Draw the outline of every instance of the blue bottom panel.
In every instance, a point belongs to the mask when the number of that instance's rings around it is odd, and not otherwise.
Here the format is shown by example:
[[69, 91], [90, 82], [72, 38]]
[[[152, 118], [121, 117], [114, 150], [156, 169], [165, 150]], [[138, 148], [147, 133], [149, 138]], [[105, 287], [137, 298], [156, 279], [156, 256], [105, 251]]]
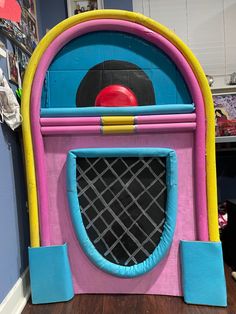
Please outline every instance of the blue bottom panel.
[[227, 306], [227, 302], [226, 287], [224, 271], [222, 251], [221, 242], [201, 242], [181, 241], [181, 256], [182, 276], [182, 280], [184, 299], [186, 303], [207, 305], [216, 306]]
[[67, 245], [65, 244], [60, 246], [53, 246], [34, 248], [29, 248], [29, 255], [30, 277], [31, 284], [32, 304], [49, 303], [67, 301], [71, 299], [74, 295], [70, 266], [67, 251]]

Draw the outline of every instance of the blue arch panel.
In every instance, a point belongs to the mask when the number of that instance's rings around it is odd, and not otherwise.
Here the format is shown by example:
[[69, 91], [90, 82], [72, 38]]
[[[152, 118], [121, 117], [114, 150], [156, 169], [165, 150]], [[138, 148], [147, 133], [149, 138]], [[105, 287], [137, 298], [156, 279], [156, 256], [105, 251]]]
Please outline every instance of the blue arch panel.
[[165, 53], [150, 43], [136, 36], [120, 32], [106, 31], [101, 31], [87, 34], [75, 39], [67, 44], [56, 56], [50, 66], [47, 72], [41, 103], [43, 108], [70, 108], [76, 107], [76, 93], [80, 83], [88, 71], [95, 65], [108, 60], [116, 60], [130, 62], [141, 68], [147, 75], [153, 83], [156, 103], [151, 105], [178, 104], [189, 104], [193, 102], [185, 82], [181, 74], [172, 61]]

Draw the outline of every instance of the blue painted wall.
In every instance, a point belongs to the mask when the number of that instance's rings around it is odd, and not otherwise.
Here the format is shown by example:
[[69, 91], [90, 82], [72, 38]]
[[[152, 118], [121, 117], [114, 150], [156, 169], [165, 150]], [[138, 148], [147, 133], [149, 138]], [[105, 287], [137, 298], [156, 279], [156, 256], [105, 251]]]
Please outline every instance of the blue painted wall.
[[[0, 124], [0, 304], [12, 288], [20, 276], [24, 271], [28, 265], [27, 248], [29, 244], [29, 238], [28, 217], [26, 205], [26, 193], [22, 152], [20, 142], [20, 131], [12, 131], [6, 124]], [[6, 77], [7, 75], [6, 59], [0, 57], [0, 66], [3, 70]], [[13, 49], [9, 41], [0, 35], [0, 40], [4, 43], [9, 50]], [[11, 86], [15, 89], [14, 85]]]
[[[37, 14], [38, 19], [39, 23], [39, 37], [42, 38], [46, 34], [46, 30], [51, 28], [63, 20], [68, 17], [67, 14], [67, 0], [36, 0]], [[104, 0], [104, 9], [118, 9], [134, 11], [133, 10], [132, 0]]]
[[39, 37], [42, 38], [46, 33], [46, 29], [50, 29], [63, 20], [67, 18], [67, 7], [66, 0], [36, 0], [37, 14], [39, 30]]

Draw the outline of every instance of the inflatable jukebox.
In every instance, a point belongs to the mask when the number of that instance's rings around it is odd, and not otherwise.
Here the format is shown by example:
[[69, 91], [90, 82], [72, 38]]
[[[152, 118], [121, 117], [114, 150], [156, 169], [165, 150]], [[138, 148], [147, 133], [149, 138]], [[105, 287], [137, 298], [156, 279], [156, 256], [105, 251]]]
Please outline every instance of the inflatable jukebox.
[[214, 114], [211, 94], [203, 70], [189, 48], [172, 32], [158, 23], [142, 15], [124, 11], [102, 10], [77, 15], [65, 20], [49, 31], [39, 44], [30, 61], [25, 77], [22, 100], [24, 145], [28, 188], [31, 243], [29, 250], [30, 271], [33, 303], [44, 303], [70, 300], [74, 294], [93, 293], [153, 294], [183, 296], [186, 303], [226, 306], [226, 291], [221, 246], [218, 233], [214, 135]]

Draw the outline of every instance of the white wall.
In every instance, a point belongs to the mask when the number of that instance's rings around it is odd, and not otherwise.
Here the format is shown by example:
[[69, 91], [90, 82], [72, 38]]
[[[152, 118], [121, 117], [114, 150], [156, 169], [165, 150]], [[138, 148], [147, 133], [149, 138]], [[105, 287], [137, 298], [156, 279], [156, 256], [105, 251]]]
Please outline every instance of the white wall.
[[215, 79], [224, 84], [232, 72], [236, 72], [236, 0], [133, 0], [133, 10], [144, 14], [154, 19], [168, 27], [176, 33], [193, 51], [201, 63], [207, 75], [213, 75]]

